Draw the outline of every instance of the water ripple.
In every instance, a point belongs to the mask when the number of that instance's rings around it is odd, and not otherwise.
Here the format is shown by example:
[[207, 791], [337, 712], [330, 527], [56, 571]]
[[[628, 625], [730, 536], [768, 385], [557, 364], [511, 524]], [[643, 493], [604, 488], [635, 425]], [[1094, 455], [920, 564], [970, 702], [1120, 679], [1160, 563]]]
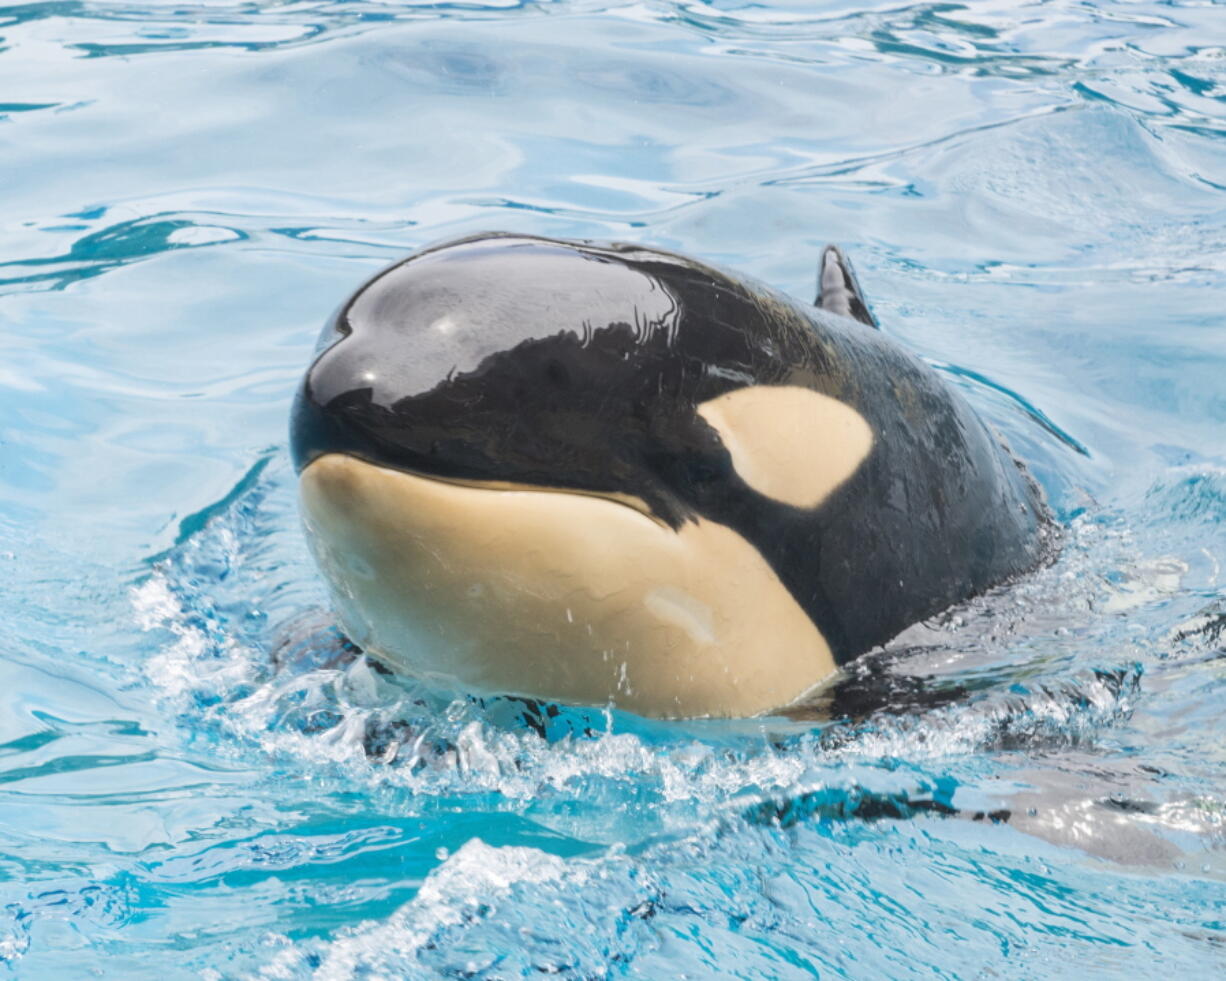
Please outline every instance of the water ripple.
[[[62, 0], [0, 10], [0, 131], [8, 138], [0, 200], [0, 690], [0, 959], [24, 977], [77, 978], [84, 963], [117, 977], [502, 977], [542, 971], [566, 977], [1057, 976], [1137, 976], [1153, 968], [1211, 977], [1221, 960], [1226, 808], [1221, 732], [1226, 576], [1222, 286], [1226, 286], [1226, 62], [1220, 4], [1158, 0], [957, 3], [697, 0], [317, 0], [100, 3]], [[887, 333], [945, 372], [1039, 478], [1061, 522], [1060, 555], [1048, 567], [919, 625], [844, 672], [830, 692], [784, 718], [659, 724], [619, 713], [432, 691], [380, 672], [340, 636], [300, 536], [284, 436], [287, 405], [321, 321], [362, 277], [426, 241], [492, 227], [574, 237], [627, 237], [696, 254], [808, 297], [823, 243], [846, 246]]]

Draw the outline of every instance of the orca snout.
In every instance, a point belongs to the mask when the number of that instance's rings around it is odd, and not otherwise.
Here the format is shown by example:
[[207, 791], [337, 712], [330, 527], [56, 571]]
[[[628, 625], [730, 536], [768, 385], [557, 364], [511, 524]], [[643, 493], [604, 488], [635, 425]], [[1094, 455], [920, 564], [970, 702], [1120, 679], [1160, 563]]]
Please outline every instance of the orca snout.
[[320, 350], [300, 383], [291, 415], [290, 450], [296, 471], [300, 473], [317, 457], [332, 452], [355, 456], [373, 462], [389, 462], [389, 436], [397, 430], [403, 435], [404, 425], [393, 426], [393, 406], [379, 399], [378, 381], [384, 372], [379, 351], [351, 332], [338, 329], [345, 319], [343, 310], [325, 329]]
[[378, 418], [382, 410], [371, 399], [368, 391], [351, 390], [338, 399], [324, 403], [315, 395], [309, 374], [299, 386], [292, 411], [290, 433], [290, 453], [296, 472], [300, 473], [319, 456], [332, 452], [374, 460], [380, 457], [376, 433], [379, 429]]

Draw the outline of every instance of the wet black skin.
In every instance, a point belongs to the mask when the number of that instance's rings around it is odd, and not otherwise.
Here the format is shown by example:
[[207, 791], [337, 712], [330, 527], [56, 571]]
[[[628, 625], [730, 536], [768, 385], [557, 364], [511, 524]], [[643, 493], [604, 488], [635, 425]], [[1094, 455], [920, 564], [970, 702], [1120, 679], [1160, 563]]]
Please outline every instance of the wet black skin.
[[[292, 453], [299, 472], [321, 453], [338, 452], [413, 474], [637, 496], [674, 529], [698, 516], [733, 527], [761, 553], [822, 633], [840, 665], [892, 637], [906, 626], [1031, 568], [1043, 557], [1045, 511], [1036, 486], [961, 398], [934, 372], [867, 324], [800, 304], [766, 287], [675, 254], [632, 245], [564, 241], [508, 235], [481, 235], [425, 249], [372, 278], [340, 309], [321, 336], [319, 352], [298, 393], [292, 418]], [[746, 385], [799, 385], [849, 403], [874, 431], [874, 448], [856, 473], [815, 510], [798, 509], [762, 495], [740, 480], [718, 434], [695, 412], [699, 404]], [[798, 456], [825, 452], [820, 441], [794, 447]]]

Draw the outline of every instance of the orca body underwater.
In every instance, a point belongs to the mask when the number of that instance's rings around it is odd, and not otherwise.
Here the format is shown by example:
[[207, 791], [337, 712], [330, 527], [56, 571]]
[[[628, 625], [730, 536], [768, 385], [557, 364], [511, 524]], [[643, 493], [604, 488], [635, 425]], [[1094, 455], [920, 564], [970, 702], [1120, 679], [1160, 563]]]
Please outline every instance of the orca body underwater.
[[328, 324], [294, 403], [291, 440], [305, 528], [343, 627], [355, 643], [395, 670], [469, 691], [618, 707], [660, 717], [747, 716], [791, 705], [850, 660], [936, 612], [1031, 568], [1043, 558], [1047, 513], [1037, 486], [963, 400], [928, 367], [880, 334], [844, 257], [832, 246], [822, 254], [817, 308], [683, 256], [640, 246], [486, 234], [426, 248], [368, 280]]

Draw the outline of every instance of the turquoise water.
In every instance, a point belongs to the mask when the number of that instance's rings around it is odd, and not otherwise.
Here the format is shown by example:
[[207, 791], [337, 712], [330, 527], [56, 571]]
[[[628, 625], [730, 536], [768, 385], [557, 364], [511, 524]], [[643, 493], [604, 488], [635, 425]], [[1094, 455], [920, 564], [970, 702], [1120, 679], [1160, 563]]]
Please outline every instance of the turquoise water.
[[[895, 3], [581, 2], [48, 3], [0, 5], [0, 958], [10, 976], [29, 978], [762, 978], [1215, 976], [1226, 963], [1226, 6], [1203, 2]], [[324, 317], [366, 275], [421, 243], [481, 229], [640, 240], [729, 265], [808, 298], [821, 245], [846, 246], [885, 331], [945, 372], [1033, 465], [1067, 531], [1055, 565], [913, 631], [876, 669], [899, 674], [897, 703], [838, 722], [652, 723], [598, 710], [525, 718], [519, 704], [439, 699], [354, 662], [330, 666], [337, 640], [298, 528], [285, 438], [289, 399]]]

